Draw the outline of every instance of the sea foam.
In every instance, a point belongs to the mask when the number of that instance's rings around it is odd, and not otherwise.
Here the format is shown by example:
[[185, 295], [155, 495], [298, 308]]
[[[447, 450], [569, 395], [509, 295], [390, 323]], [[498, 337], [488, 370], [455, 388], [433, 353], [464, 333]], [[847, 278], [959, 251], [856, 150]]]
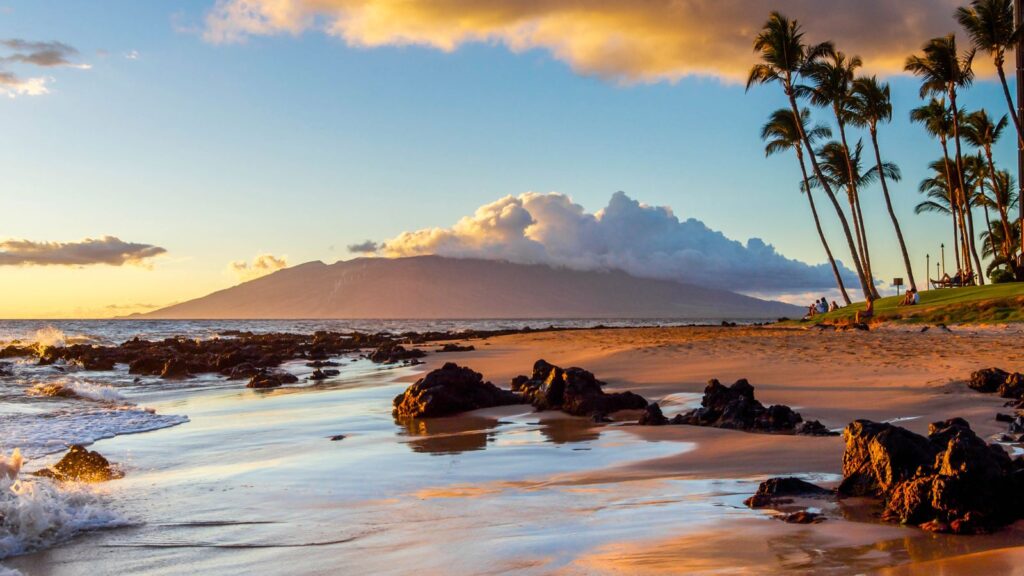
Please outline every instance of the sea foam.
[[57, 382], [39, 383], [26, 390], [27, 395], [41, 397], [72, 397], [99, 402], [104, 402], [116, 404], [122, 404], [126, 402], [124, 396], [115, 388], [109, 385], [97, 384], [85, 381], [70, 380], [65, 382]]
[[109, 507], [102, 497], [89, 486], [71, 483], [58, 484], [48, 479], [12, 479], [4, 477], [0, 479], [0, 526], [0, 560], [8, 557], [46, 548], [63, 541], [82, 531], [126, 525], [127, 521]]

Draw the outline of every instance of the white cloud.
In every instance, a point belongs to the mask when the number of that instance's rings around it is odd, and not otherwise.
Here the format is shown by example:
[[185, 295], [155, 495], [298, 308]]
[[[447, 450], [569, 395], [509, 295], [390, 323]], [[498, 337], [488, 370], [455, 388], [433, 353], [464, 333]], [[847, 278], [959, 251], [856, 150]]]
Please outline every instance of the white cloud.
[[[640, 277], [667, 279], [747, 293], [778, 294], [826, 290], [834, 286], [834, 278], [827, 263], [812, 265], [785, 257], [759, 238], [751, 238], [744, 244], [730, 239], [695, 219], [679, 220], [670, 208], [644, 205], [619, 192], [613, 195], [607, 207], [592, 214], [562, 193], [541, 194], [529, 192], [516, 196], [508, 196], [481, 207], [471, 216], [464, 217], [450, 228], [435, 228], [406, 232], [381, 244], [380, 254], [391, 257], [431, 254], [453, 257], [470, 257], [507, 260], [518, 263], [540, 263], [582, 270], [619, 269]], [[855, 282], [855, 276], [846, 269], [846, 276]]]

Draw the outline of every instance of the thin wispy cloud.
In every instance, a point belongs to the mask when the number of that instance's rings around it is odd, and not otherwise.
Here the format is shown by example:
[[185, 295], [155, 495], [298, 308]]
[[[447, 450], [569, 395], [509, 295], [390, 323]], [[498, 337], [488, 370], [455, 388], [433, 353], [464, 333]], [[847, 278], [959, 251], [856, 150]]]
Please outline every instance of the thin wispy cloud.
[[91, 65], [77, 61], [80, 52], [70, 45], [55, 41], [33, 41], [14, 38], [12, 39], [0, 39], [0, 48], [8, 52], [0, 57], [0, 93], [12, 98], [19, 96], [38, 96], [50, 93], [49, 86], [54, 81], [54, 77], [37, 75], [23, 76], [11, 70], [11, 66], [32, 69], [44, 69], [73, 68], [83, 70], [91, 69]]
[[[540, 263], [580, 270], [623, 270], [639, 277], [665, 279], [747, 293], [774, 294], [823, 290], [834, 286], [834, 278], [828, 263], [812, 265], [786, 257], [758, 238], [749, 239], [745, 244], [728, 238], [695, 219], [680, 220], [670, 208], [644, 205], [620, 192], [614, 194], [606, 207], [592, 214], [565, 195], [557, 193], [541, 194], [532, 192], [503, 198], [481, 207], [449, 228], [432, 228], [406, 232], [381, 244], [379, 254], [390, 257], [398, 257], [434, 254], [443, 256], [495, 259], [528, 264]], [[847, 278], [855, 282], [853, 273], [844, 268]]]
[[129, 265], [149, 267], [152, 259], [167, 252], [164, 248], [148, 244], [125, 242], [114, 236], [105, 236], [97, 239], [88, 238], [75, 242], [41, 242], [22, 239], [9, 239], [0, 241], [0, 266], [80, 266], [103, 265], [118, 266]]
[[240, 260], [229, 263], [227, 270], [238, 278], [239, 281], [246, 281], [261, 277], [287, 267], [287, 258], [284, 256], [278, 257], [271, 254], [259, 254], [250, 262]]
[[490, 0], [217, 0], [206, 16], [204, 38], [213, 43], [240, 42], [252, 36], [287, 34], [296, 35], [312, 29], [344, 39], [349, 45], [360, 47], [419, 45], [449, 52], [471, 42], [501, 44], [516, 52], [542, 48], [579, 72], [627, 82], [671, 81], [690, 76], [709, 76], [736, 82], [744, 77], [752, 62], [751, 40], [771, 10], [779, 10], [801, 20], [811, 32], [809, 40], [834, 39], [845, 51], [862, 55], [871, 72], [901, 72], [904, 58], [928, 38], [957, 29], [951, 14], [962, 0], [866, 0], [855, 2], [823, 2], [816, 0], [533, 0], [526, 2]]

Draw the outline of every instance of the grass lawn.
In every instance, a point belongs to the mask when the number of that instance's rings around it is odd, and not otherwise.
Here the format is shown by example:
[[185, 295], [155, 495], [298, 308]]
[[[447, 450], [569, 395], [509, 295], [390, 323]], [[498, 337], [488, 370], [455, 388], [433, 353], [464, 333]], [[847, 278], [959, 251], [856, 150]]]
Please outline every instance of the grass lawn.
[[[902, 323], [939, 323], [952, 324], [1024, 322], [1024, 283], [1019, 282], [974, 287], [926, 290], [920, 293], [920, 304], [915, 306], [897, 306], [904, 296], [884, 298], [876, 301], [874, 307], [874, 321], [892, 321]], [[837, 324], [852, 323], [856, 312], [865, 308], [863, 301], [830, 313], [815, 316], [807, 322]], [[793, 324], [802, 324], [798, 320]]]

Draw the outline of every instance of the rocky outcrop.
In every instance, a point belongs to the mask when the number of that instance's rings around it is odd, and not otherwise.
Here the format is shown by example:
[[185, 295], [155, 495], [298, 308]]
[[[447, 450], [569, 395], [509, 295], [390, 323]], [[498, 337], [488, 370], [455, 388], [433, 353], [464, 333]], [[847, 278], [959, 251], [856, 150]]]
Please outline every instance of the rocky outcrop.
[[974, 433], [966, 421], [956, 418], [931, 424], [927, 438], [893, 425], [860, 420], [851, 423], [844, 431], [846, 446], [843, 459], [843, 479], [838, 492], [845, 496], [877, 496], [885, 503], [884, 519], [918, 526], [926, 530], [964, 534], [984, 533], [1024, 517], [1022, 499], [1024, 463], [1019, 459], [1014, 462], [1000, 446], [988, 444]]
[[421, 358], [425, 356], [425, 352], [417, 348], [407, 349], [402, 345], [390, 343], [379, 347], [371, 353], [368, 357], [373, 363], [390, 364]]
[[482, 408], [523, 403], [523, 399], [518, 395], [484, 381], [482, 375], [468, 368], [459, 366], [453, 363], [445, 363], [443, 367], [432, 371], [412, 385], [394, 399], [393, 415], [396, 419], [427, 418], [445, 416]]
[[67, 453], [52, 467], [33, 472], [37, 476], [46, 477], [61, 481], [100, 482], [122, 477], [120, 471], [113, 467], [107, 459], [97, 452], [88, 450], [80, 445], [72, 445]]
[[1024, 399], [1024, 375], [1017, 373], [1010, 373], [998, 368], [987, 368], [973, 372], [967, 384], [970, 388], [983, 393], [998, 393], [1002, 398], [1017, 399]]
[[309, 380], [316, 381], [325, 380], [332, 377], [340, 375], [340, 371], [335, 369], [322, 369], [318, 368], [309, 376]]
[[440, 353], [465, 352], [475, 351], [475, 347], [472, 345], [460, 345], [452, 343], [446, 343], [442, 347], [436, 351]]
[[641, 415], [638, 424], [648, 426], [660, 426], [669, 424], [669, 419], [665, 416], [657, 403], [650, 403]]
[[604, 415], [623, 410], [639, 410], [647, 408], [648, 404], [644, 398], [631, 392], [606, 393], [602, 389], [605, 383], [597, 380], [591, 372], [575, 367], [564, 369], [539, 359], [534, 365], [531, 377], [519, 376], [512, 380], [512, 390], [522, 395], [525, 400], [540, 410], [561, 410], [571, 415], [584, 416]]
[[[743, 378], [727, 388], [717, 380], [711, 379], [705, 389], [700, 408], [673, 417], [668, 423], [715, 427], [757, 432], [815, 435], [821, 436], [836, 435], [818, 421], [805, 422], [800, 414], [785, 405], [774, 405], [766, 407], [754, 397], [754, 388]], [[647, 424], [642, 417], [640, 424]]]
[[262, 370], [252, 376], [247, 386], [248, 388], [261, 389], [275, 388], [285, 384], [294, 383], [298, 381], [297, 377], [290, 373], [278, 370], [272, 371], [266, 370]]
[[187, 362], [179, 358], [172, 358], [167, 360], [162, 369], [160, 375], [161, 379], [184, 379], [189, 377], [189, 367]]

